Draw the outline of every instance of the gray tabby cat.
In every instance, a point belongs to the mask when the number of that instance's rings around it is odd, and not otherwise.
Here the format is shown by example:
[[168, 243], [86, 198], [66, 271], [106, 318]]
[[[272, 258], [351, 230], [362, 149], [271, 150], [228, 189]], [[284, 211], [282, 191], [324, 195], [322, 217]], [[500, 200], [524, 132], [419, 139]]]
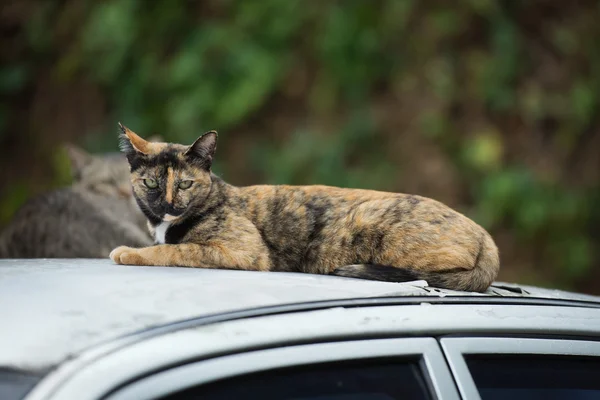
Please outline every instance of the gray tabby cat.
[[124, 156], [119, 153], [107, 153], [99, 155], [92, 155], [74, 146], [66, 146], [71, 162], [74, 182], [71, 186], [42, 194], [26, 202], [15, 214], [9, 225], [0, 234], [0, 258], [103, 258], [115, 247], [127, 242], [129, 246], [142, 247], [152, 244], [146, 225], [146, 220], [136, 204], [132, 194], [129, 173], [129, 166]]

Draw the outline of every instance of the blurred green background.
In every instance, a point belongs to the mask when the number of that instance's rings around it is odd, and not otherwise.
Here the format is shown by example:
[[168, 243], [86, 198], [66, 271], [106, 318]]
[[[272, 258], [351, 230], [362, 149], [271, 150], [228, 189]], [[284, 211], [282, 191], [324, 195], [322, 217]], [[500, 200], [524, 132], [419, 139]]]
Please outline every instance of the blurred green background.
[[169, 141], [191, 143], [200, 133], [215, 128], [220, 134], [215, 172], [231, 183], [241, 185], [260, 183], [324, 184], [415, 193], [441, 200], [472, 218], [490, 231], [501, 249], [502, 270], [499, 279], [600, 294], [600, 118], [600, 3], [596, 1], [559, 1], [259, 0], [116, 0], [4, 1], [0, 7], [0, 225], [5, 224], [23, 201], [37, 193], [69, 183], [69, 167], [59, 145], [71, 141], [95, 153], [117, 149], [117, 120], [144, 136], [159, 134]]

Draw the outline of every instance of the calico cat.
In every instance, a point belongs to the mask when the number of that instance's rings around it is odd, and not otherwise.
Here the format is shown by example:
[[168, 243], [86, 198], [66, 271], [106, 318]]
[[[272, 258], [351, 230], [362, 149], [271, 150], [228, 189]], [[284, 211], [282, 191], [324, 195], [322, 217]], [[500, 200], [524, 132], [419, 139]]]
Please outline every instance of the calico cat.
[[198, 267], [269, 271], [291, 271], [397, 282], [424, 278], [432, 286], [457, 290], [484, 292], [497, 276], [499, 269], [499, 253], [494, 241], [484, 229], [463, 215], [434, 200], [414, 195], [321, 186], [259, 186], [237, 187], [228, 184], [211, 172], [218, 134], [214, 131], [207, 132], [190, 145], [148, 142], [119, 123], [121, 131], [121, 148], [129, 160], [134, 196], [149, 222], [150, 230], [155, 239], [155, 246], [140, 248], [121, 246], [111, 251], [110, 258], [117, 264]]
[[148, 232], [146, 220], [134, 201], [129, 180], [129, 166], [123, 154], [117, 152], [98, 155], [92, 155], [75, 146], [70, 145], [66, 147], [71, 163], [74, 182], [72, 186], [42, 194], [28, 201], [17, 211], [9, 224], [0, 234], [0, 258], [104, 258], [108, 252], [116, 246], [125, 243], [130, 246], [147, 246], [152, 244], [152, 240]]

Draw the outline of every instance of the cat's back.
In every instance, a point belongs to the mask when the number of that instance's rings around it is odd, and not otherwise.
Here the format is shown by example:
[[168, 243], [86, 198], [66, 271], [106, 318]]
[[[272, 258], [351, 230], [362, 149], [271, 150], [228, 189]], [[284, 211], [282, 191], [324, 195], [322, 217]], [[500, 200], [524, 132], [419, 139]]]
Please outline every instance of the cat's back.
[[77, 194], [67, 188], [56, 190], [38, 195], [28, 200], [17, 210], [8, 224], [0, 233], [0, 258], [31, 258], [41, 256], [45, 253], [44, 249], [50, 240], [60, 236], [62, 232], [57, 232], [59, 224], [72, 212], [76, 212], [81, 199]]
[[15, 214], [10, 222], [0, 234], [0, 258], [45, 258], [104, 257], [114, 243], [126, 239], [126, 231], [138, 230], [133, 236], [145, 235], [138, 222], [133, 220], [137, 216], [126, 200], [114, 199], [79, 190], [73, 187], [68, 187], [41, 194], [25, 202]]
[[30, 225], [34, 222], [42, 222], [39, 218], [47, 217], [51, 217], [64, 214], [66, 215], [70, 212], [77, 212], [84, 200], [78, 193], [70, 188], [63, 188], [40, 194], [29, 199], [16, 211], [7, 229], [17, 227], [21, 225]]
[[316, 230], [324, 237], [353, 236], [365, 230], [410, 233], [434, 236], [440, 233], [454, 237], [470, 236], [475, 232], [484, 232], [483, 228], [459, 212], [436, 200], [417, 195], [362, 189], [343, 188], [320, 185], [297, 186], [285, 185], [257, 185], [242, 189], [242, 206], [240, 210], [257, 226], [264, 236], [277, 240], [288, 239], [291, 243], [306, 244], [314, 239]]
[[[241, 197], [244, 209], [251, 211], [255, 214], [275, 214], [275, 216], [287, 211], [303, 210], [307, 207], [311, 209], [318, 209], [332, 216], [337, 214], [344, 215], [350, 211], [358, 209], [376, 212], [386, 210], [408, 210], [426, 213], [435, 212], [449, 211], [448, 207], [442, 203], [432, 199], [416, 195], [365, 189], [345, 188], [322, 185], [257, 185], [241, 188]], [[419, 207], [415, 207], [418, 203]]]

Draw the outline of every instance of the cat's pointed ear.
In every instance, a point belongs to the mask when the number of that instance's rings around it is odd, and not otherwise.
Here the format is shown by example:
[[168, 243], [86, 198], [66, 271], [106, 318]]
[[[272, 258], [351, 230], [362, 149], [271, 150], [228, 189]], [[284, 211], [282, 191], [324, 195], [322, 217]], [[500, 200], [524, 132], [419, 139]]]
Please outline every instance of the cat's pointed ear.
[[120, 142], [119, 146], [122, 152], [129, 156], [135, 154], [135, 153], [148, 154], [150, 153], [150, 143], [142, 138], [119, 122], [118, 124], [121, 132], [120, 137]]
[[71, 172], [74, 179], [78, 179], [81, 175], [81, 171], [87, 166], [93, 162], [94, 156], [83, 149], [71, 143], [68, 143], [63, 145], [68, 157], [71, 164]]
[[196, 140], [188, 149], [185, 154], [185, 155], [194, 159], [202, 164], [205, 168], [210, 169], [214, 155], [216, 150], [217, 138], [218, 135], [216, 131], [212, 130], [205, 133]]

